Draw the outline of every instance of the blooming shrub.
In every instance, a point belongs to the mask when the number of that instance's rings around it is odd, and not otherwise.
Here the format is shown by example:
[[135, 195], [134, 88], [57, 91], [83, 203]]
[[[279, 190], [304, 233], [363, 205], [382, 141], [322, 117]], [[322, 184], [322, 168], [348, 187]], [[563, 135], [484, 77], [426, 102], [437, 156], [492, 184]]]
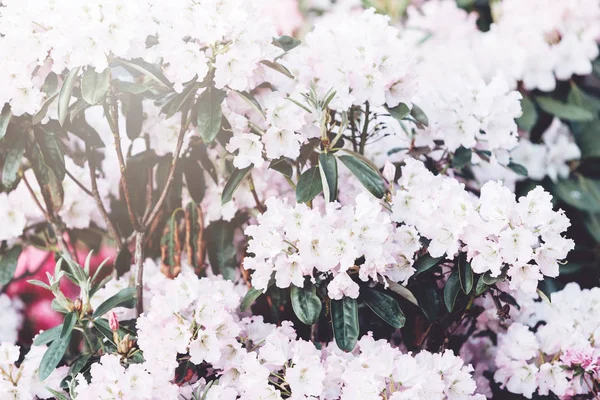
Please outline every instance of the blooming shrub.
[[598, 267], [600, 200], [598, 174], [600, 115], [600, 3], [596, 0], [263, 1], [219, 0], [49, 2], [0, 0], [0, 251], [0, 399], [352, 400], [357, 399], [583, 399], [600, 397]]

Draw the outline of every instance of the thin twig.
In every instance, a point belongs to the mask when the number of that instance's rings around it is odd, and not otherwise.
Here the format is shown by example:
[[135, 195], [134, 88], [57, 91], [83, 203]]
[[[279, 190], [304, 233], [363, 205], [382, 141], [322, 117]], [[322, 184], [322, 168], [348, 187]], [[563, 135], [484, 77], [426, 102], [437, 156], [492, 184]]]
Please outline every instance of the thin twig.
[[366, 102], [365, 113], [365, 118], [363, 128], [361, 135], [361, 140], [359, 148], [359, 152], [360, 154], [364, 154], [364, 150], [367, 139], [369, 121], [370, 111], [370, 107], [369, 102]]
[[48, 222], [50, 219], [49, 215], [43, 207], [33, 190], [30, 184], [27, 179], [25, 174], [23, 174], [22, 178], [35, 203], [38, 207]]
[[266, 208], [260, 200], [256, 191], [256, 190], [253, 179], [251, 174], [249, 174], [249, 186], [259, 212], [264, 213], [266, 210]]
[[67, 170], [65, 168], [66, 175], [75, 183], [88, 195], [91, 197], [93, 197], [92, 191], [91, 191], [82, 184], [84, 183], [81, 182], [76, 178]]
[[136, 275], [135, 284], [137, 300], [136, 307], [136, 313], [139, 317], [143, 312], [144, 308], [143, 303], [143, 272], [144, 250], [144, 231], [140, 232], [137, 232], [135, 236], [136, 238], [135, 251], [134, 258], [136, 270]]

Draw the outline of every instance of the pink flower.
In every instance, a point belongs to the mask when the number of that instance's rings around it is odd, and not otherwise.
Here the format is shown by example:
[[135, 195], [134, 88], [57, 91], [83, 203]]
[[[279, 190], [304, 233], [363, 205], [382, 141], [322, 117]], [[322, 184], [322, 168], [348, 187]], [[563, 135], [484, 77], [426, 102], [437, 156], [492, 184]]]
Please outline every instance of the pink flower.
[[114, 311], [109, 314], [109, 326], [111, 330], [111, 331], [115, 332], [118, 331], [119, 327], [119, 322], [117, 317]]
[[590, 347], [584, 350], [574, 350], [568, 349], [561, 357], [561, 361], [565, 364], [570, 367], [580, 367], [587, 372], [597, 373], [600, 372], [600, 353], [592, 347]]

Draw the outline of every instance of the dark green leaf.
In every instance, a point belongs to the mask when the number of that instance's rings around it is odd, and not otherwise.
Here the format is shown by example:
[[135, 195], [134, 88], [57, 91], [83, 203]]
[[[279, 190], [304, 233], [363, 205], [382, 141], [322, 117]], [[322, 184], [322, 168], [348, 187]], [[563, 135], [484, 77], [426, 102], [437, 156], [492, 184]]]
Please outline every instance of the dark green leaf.
[[234, 193], [243, 181], [250, 173], [253, 167], [252, 165], [240, 170], [236, 168], [232, 173], [229, 178], [223, 190], [221, 202], [222, 206], [223, 205], [229, 202], [233, 198]]
[[98, 73], [92, 68], [88, 67], [82, 76], [81, 87], [81, 94], [84, 100], [91, 105], [97, 104], [104, 96], [108, 91], [110, 84], [110, 68], [105, 68], [103, 72]]
[[385, 182], [377, 170], [373, 169], [373, 167], [364, 161], [356, 157], [344, 155], [339, 157], [339, 158], [369, 192], [378, 198], [383, 198], [386, 191]]
[[334, 201], [337, 199], [338, 185], [338, 170], [336, 157], [330, 153], [321, 153], [319, 156], [319, 171], [321, 175], [321, 181], [326, 202]]
[[51, 104], [55, 101], [58, 96], [57, 92], [46, 99], [42, 105], [40, 109], [32, 118], [32, 124], [35, 125], [39, 124], [45, 117]]
[[590, 158], [600, 158], [600, 121], [594, 119], [594, 121], [583, 124], [582, 123], [579, 129], [573, 131], [576, 142], [581, 151], [581, 156], [583, 159]]
[[205, 194], [206, 188], [203, 169], [202, 169], [197, 161], [187, 158], [184, 161], [183, 167], [186, 184], [189, 193], [191, 197], [194, 202], [199, 203], [203, 200]]
[[538, 118], [538, 114], [534, 103], [528, 96], [524, 95], [521, 101], [522, 115], [516, 120], [517, 124], [520, 129], [525, 131], [530, 132], [536, 123]]
[[77, 321], [77, 316], [75, 312], [70, 312], [65, 315], [63, 323], [63, 327], [60, 334], [60, 338], [62, 338], [66, 337], [71, 334], [72, 331]]
[[122, 59], [118, 59], [117, 62], [128, 68], [137, 72], [148, 78], [160, 86], [164, 89], [170, 89], [172, 85], [160, 70], [159, 68], [152, 64], [146, 62], [140, 59], [132, 60], [130, 61]]
[[416, 121], [425, 126], [428, 126], [429, 123], [427, 115], [425, 113], [420, 107], [413, 103], [412, 108], [410, 114]]
[[255, 98], [249, 93], [245, 91], [236, 91], [242, 98], [246, 103], [252, 107], [257, 111], [264, 117], [265, 117], [265, 113], [261, 106]]
[[284, 66], [280, 63], [266, 60], [262, 60], [261, 63], [274, 70], [282, 74], [291, 79], [294, 79], [294, 77], [290, 71]]
[[70, 376], [75, 376], [81, 372], [82, 370], [86, 365], [90, 359], [92, 355], [93, 354], [83, 354], [74, 361], [71, 365], [69, 371]]
[[64, 180], [66, 173], [65, 161], [62, 145], [56, 136], [52, 133], [47, 131], [43, 128], [38, 128], [34, 128], [36, 140], [38, 141], [40, 148], [44, 155], [44, 161], [47, 166], [52, 169], [57, 179], [62, 182]]
[[[194, 97], [198, 88], [198, 84], [194, 81], [185, 86], [181, 93], [174, 93], [163, 107], [162, 106], [161, 112], [165, 114], [165, 118], [168, 119], [175, 115], [178, 112], [182, 112], [187, 113], [194, 101]], [[207, 91], [211, 89], [209, 88]]]
[[479, 277], [475, 290], [475, 295], [478, 296], [482, 295], [488, 289], [488, 285], [484, 282], [483, 275]]
[[68, 111], [71, 99], [73, 88], [76, 82], [76, 78], [81, 67], [76, 67], [69, 72], [65, 78], [59, 94], [58, 101], [58, 119], [61, 126], [64, 126]]
[[0, 113], [0, 139], [1, 139], [5, 136], [12, 114], [10, 107], [10, 106], [6, 105], [5, 104]]
[[454, 156], [452, 160], [452, 166], [457, 169], [463, 169], [466, 165], [470, 163], [472, 154], [472, 150], [460, 146], [455, 152]]
[[258, 290], [253, 287], [251, 287], [248, 291], [244, 297], [241, 302], [240, 309], [241, 311], [245, 311], [248, 310], [251, 305], [264, 293], [262, 290]]
[[274, 160], [270, 163], [269, 168], [277, 171], [281, 173], [285, 176], [289, 178], [293, 177], [293, 167], [291, 163], [290, 162], [291, 160], [284, 158], [279, 158], [281, 159]]
[[351, 352], [356, 345], [359, 335], [359, 330], [358, 309], [356, 300], [348, 297], [344, 297], [340, 300], [331, 300], [331, 314], [334, 337], [337, 345], [340, 349], [346, 352]]
[[176, 209], [171, 215], [168, 221], [160, 241], [161, 251], [161, 260], [163, 265], [169, 268], [169, 274], [173, 277], [175, 274], [175, 268], [181, 268], [181, 254], [183, 249], [182, 246], [181, 237], [179, 227], [179, 215], [182, 209]]
[[491, 272], [489, 271], [482, 275], [481, 279], [485, 284], [489, 286], [493, 285], [498, 282], [503, 281], [505, 280], [506, 276], [506, 270], [504, 270], [500, 275], [496, 277], [492, 277]]
[[69, 397], [60, 392], [48, 387], [44, 388], [47, 390], [54, 396], [55, 400], [69, 400]]
[[406, 319], [397, 301], [393, 297], [381, 292], [364, 286], [361, 290], [361, 297], [370, 309], [380, 318], [394, 328], [399, 329], [404, 326]]
[[236, 258], [236, 250], [233, 242], [234, 232], [234, 227], [232, 223], [221, 220], [210, 224], [206, 230], [207, 248], [208, 257], [212, 268], [215, 274], [222, 274], [225, 279], [233, 280], [238, 264]]
[[318, 167], [312, 167], [301, 174], [296, 187], [296, 199], [298, 203], [305, 203], [310, 201], [320, 193], [321, 193], [323, 189], [322, 185], [320, 172]]
[[453, 271], [448, 278], [445, 284], [444, 291], [444, 302], [448, 311], [448, 312], [452, 312], [453, 309], [460, 290], [461, 290], [461, 285], [459, 281], [458, 271]]
[[528, 172], [526, 168], [520, 164], [515, 163], [513, 162], [509, 162], [508, 167], [508, 168], [519, 175], [526, 177], [528, 176]]
[[209, 87], [199, 96], [196, 104], [197, 110], [197, 123], [198, 131], [205, 143], [212, 143], [219, 132], [221, 125], [223, 115], [222, 114], [221, 105], [227, 94], [225, 91]]
[[460, 285], [465, 294], [469, 294], [473, 287], [474, 281], [474, 277], [472, 268], [470, 262], [467, 261], [465, 253], [460, 253], [458, 260], [458, 269], [460, 280]]
[[117, 278], [121, 277], [125, 273], [131, 269], [131, 265], [132, 255], [127, 245], [124, 245], [119, 251], [115, 261], [115, 270], [117, 274]]
[[416, 260], [413, 266], [416, 270], [415, 275], [422, 273], [434, 267], [443, 261], [445, 257], [439, 257], [435, 258], [430, 256], [428, 252]]
[[437, 320], [440, 314], [441, 302], [440, 296], [437, 290], [434, 286], [428, 285], [419, 290], [415, 292], [421, 309], [429, 321], [433, 322]]
[[584, 177], [580, 177], [576, 180], [560, 180], [556, 182], [553, 187], [553, 194], [569, 205], [583, 211], [585, 211], [593, 213], [600, 212], [600, 181], [589, 179]]
[[290, 293], [292, 306], [295, 314], [301, 322], [307, 325], [312, 325], [317, 322], [321, 313], [322, 307], [321, 301], [316, 293], [316, 288], [311, 282], [305, 282], [304, 288], [300, 288], [292, 285]]
[[7, 152], [5, 153], [4, 164], [2, 170], [2, 185], [6, 188], [12, 188], [16, 182], [18, 177], [18, 173], [25, 150], [26, 140], [26, 134], [19, 134], [9, 139], [11, 139], [7, 144]]
[[127, 101], [123, 101], [123, 109], [125, 114], [126, 122], [126, 131], [127, 135], [130, 140], [135, 140], [141, 133], [144, 117], [142, 98], [141, 96], [130, 95], [132, 96], [126, 96]]
[[594, 119], [594, 114], [588, 110], [580, 106], [574, 105], [576, 104], [563, 103], [550, 97], [544, 96], [536, 97], [536, 101], [542, 110], [559, 118], [564, 120], [577, 121], [589, 121]]
[[60, 336], [54, 339], [44, 354], [42, 358], [38, 373], [40, 381], [42, 381], [49, 377], [58, 365], [63, 357], [70, 342], [71, 336], [71, 331], [65, 336]]
[[116, 294], [112, 296], [99, 305], [93, 313], [92, 316], [94, 319], [102, 316], [111, 310], [117, 307], [133, 308], [136, 303], [136, 292], [135, 288], [125, 288], [120, 291]]
[[61, 333], [63, 328], [63, 324], [59, 325], [44, 331], [36, 336], [33, 342], [33, 344], [37, 346], [41, 346], [49, 343], [59, 337]]
[[586, 229], [597, 243], [600, 243], [600, 214], [588, 214], [583, 221]]
[[410, 110], [406, 104], [402, 103], [401, 103], [396, 106], [397, 107], [390, 108], [386, 106], [387, 111], [389, 112], [392, 117], [398, 121], [401, 121], [410, 114]]
[[282, 48], [285, 52], [287, 52], [300, 45], [301, 41], [293, 37], [285, 35], [280, 36], [274, 39], [277, 45]]

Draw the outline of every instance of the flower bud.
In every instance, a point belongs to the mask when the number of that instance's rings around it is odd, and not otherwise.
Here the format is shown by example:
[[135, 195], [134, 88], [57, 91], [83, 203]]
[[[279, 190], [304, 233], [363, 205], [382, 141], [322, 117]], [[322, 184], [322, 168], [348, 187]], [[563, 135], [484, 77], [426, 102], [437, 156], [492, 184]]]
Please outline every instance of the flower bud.
[[391, 162], [387, 161], [386, 160], [382, 173], [384, 178], [390, 183], [394, 182], [395, 177], [396, 173], [396, 167]]
[[119, 327], [119, 322], [115, 313], [113, 312], [111, 312], [109, 316], [109, 325], [110, 329], [114, 332], [118, 331]]

